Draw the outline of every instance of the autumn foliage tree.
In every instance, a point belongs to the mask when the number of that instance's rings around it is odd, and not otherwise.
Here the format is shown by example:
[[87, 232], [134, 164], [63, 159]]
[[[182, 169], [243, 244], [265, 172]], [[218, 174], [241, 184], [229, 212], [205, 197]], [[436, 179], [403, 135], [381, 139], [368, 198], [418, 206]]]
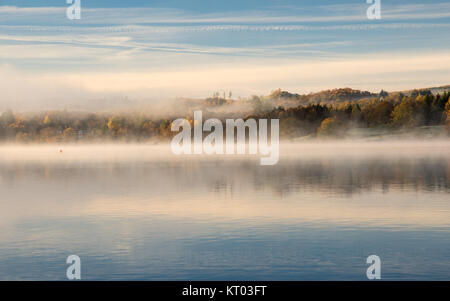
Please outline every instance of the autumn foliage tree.
[[[434, 94], [427, 90], [418, 90], [407, 93], [387, 93], [383, 91], [377, 94], [348, 89], [336, 89], [313, 94], [302, 95], [294, 94], [278, 89], [268, 96], [255, 96], [241, 101], [247, 105], [248, 111], [230, 113], [224, 108], [227, 104], [216, 100], [220, 98], [218, 94], [214, 96], [215, 100], [203, 108], [204, 118], [217, 118], [223, 122], [228, 118], [280, 119], [280, 137], [285, 138], [308, 137], [338, 137], [344, 135], [349, 128], [383, 129], [385, 131], [394, 131], [406, 128], [410, 129], [423, 126], [436, 126], [438, 130], [447, 128], [450, 135], [450, 115], [449, 92]], [[54, 111], [27, 113], [14, 112], [6, 110], [0, 114], [0, 141], [35, 142], [51, 143], [72, 142], [79, 140], [87, 141], [111, 139], [129, 141], [144, 141], [150, 139], [167, 140], [177, 134], [171, 131], [171, 122], [178, 118], [186, 118], [194, 127], [193, 112], [194, 105], [181, 116], [176, 114], [156, 115], [146, 111], [105, 113]], [[278, 105], [287, 99], [290, 101], [288, 106]], [[198, 104], [205, 104], [201, 100]], [[319, 99], [321, 103], [314, 102]]]

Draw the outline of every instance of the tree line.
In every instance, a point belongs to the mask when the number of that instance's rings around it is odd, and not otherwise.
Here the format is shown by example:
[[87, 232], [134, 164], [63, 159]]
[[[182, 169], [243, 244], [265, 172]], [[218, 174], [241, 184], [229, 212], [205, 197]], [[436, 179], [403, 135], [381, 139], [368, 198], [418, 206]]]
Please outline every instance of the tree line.
[[[436, 95], [428, 91], [413, 91], [409, 94], [395, 93], [389, 94], [383, 91], [378, 94], [371, 94], [342, 90], [330, 90], [326, 93], [310, 95], [311, 98], [279, 90], [266, 97], [255, 96], [243, 101], [251, 104], [252, 112], [244, 112], [240, 115], [233, 114], [232, 118], [243, 118], [266, 119], [275, 118], [280, 120], [280, 137], [285, 138], [294, 138], [307, 136], [316, 137], [342, 137], [351, 129], [381, 129], [392, 132], [412, 129], [425, 126], [441, 128], [444, 133], [450, 134], [450, 114], [449, 91]], [[65, 111], [56, 111], [28, 113], [5, 111], [0, 115], [0, 141], [39, 143], [104, 140], [145, 141], [150, 139], [167, 140], [177, 133], [171, 131], [172, 121], [177, 118], [185, 118], [193, 122], [193, 109], [184, 116], [155, 117], [149, 112], [84, 113]], [[230, 93], [228, 101], [222, 101], [218, 95], [204, 100], [208, 105], [204, 112], [205, 118], [218, 118], [224, 121], [228, 117], [225, 109], [219, 113], [207, 110], [215, 106], [226, 106], [233, 102]], [[324, 99], [330, 95], [326, 102], [312, 102], [311, 99]], [[344, 92], [351, 95], [346, 101]], [[290, 105], [278, 105], [284, 103], [288, 101]]]

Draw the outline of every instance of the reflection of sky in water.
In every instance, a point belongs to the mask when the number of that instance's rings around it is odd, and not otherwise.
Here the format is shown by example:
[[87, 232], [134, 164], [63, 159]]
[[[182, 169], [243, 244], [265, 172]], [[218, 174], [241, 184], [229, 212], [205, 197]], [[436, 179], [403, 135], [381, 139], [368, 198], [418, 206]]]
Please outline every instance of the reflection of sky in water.
[[424, 151], [408, 156], [403, 153], [339, 156], [332, 152], [318, 156], [285, 155], [278, 165], [269, 168], [258, 165], [252, 158], [235, 160], [194, 158], [148, 157], [135, 152], [128, 158], [108, 153], [102, 158], [84, 158], [76, 157], [85, 150], [67, 147], [64, 154], [54, 159], [55, 154], [42, 152], [30, 160], [29, 151], [13, 151], [23, 155], [22, 159], [4, 148], [0, 162], [0, 279], [65, 279], [65, 258], [72, 253], [82, 257], [82, 274], [85, 279], [239, 279], [294, 280], [347, 279], [364, 280], [367, 255], [376, 254], [382, 258], [382, 278], [387, 279], [449, 279], [450, 215], [450, 156], [433, 148], [424, 146]]

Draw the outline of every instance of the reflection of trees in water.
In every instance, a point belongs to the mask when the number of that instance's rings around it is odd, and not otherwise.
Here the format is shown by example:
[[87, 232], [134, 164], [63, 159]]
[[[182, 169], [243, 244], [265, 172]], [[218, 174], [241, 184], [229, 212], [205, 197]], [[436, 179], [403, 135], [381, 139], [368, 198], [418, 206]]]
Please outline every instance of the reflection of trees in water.
[[392, 190], [400, 191], [405, 190], [410, 190], [420, 191], [424, 190], [435, 191], [446, 191], [450, 189], [450, 161], [444, 158], [428, 159], [372, 160], [326, 160], [310, 162], [304, 161], [294, 161], [280, 165], [275, 170], [261, 170], [257, 172], [258, 187], [269, 185], [281, 194], [304, 190], [344, 193], [356, 193], [376, 189], [380, 189], [385, 192]]
[[237, 196], [242, 193], [261, 192], [271, 192], [282, 197], [291, 193], [306, 192], [316, 192], [346, 194], [359, 193], [376, 189], [386, 192], [391, 190], [400, 191], [450, 191], [450, 158], [392, 159], [341, 159], [333, 158], [318, 160], [283, 160], [276, 166], [259, 166], [257, 160], [202, 160], [197, 158], [192, 160], [148, 162], [135, 161], [131, 162], [75, 163], [38, 163], [0, 162], [0, 188], [17, 187], [24, 189], [38, 185], [43, 189], [64, 191], [68, 193], [75, 193], [79, 196], [99, 193], [112, 195], [125, 193], [149, 196], [163, 196], [167, 194], [185, 193], [186, 197], [192, 194], [205, 194], [210, 193], [229, 196]]

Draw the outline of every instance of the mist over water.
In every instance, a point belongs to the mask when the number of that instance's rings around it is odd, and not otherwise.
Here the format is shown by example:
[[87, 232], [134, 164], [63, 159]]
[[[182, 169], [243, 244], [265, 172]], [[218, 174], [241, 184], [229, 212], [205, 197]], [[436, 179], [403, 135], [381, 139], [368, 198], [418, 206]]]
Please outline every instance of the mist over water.
[[72, 253], [82, 258], [82, 279], [211, 280], [365, 280], [366, 258], [373, 253], [381, 257], [383, 269], [382, 279], [450, 280], [450, 261], [448, 254], [450, 243], [450, 142], [446, 140], [410, 141], [358, 141], [280, 143], [280, 161], [274, 166], [259, 166], [259, 156], [218, 156], [174, 155], [167, 144], [25, 145], [0, 145], [0, 248], [0, 280], [16, 279], [65, 280], [65, 258]]

